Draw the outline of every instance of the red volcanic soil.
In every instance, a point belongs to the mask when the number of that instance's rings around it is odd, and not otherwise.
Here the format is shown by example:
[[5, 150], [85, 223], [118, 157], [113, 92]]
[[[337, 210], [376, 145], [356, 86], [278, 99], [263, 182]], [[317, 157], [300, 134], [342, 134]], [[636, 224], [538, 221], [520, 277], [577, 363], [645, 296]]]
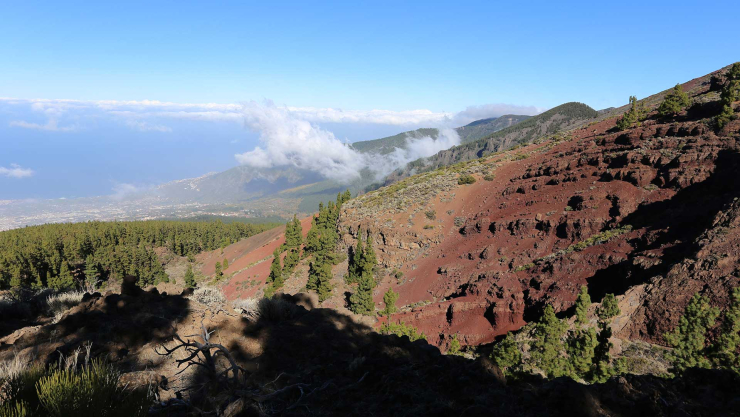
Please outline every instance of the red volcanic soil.
[[[399, 304], [407, 307], [392, 317], [417, 327], [436, 343], [446, 335], [457, 334], [465, 344], [485, 343], [536, 318], [547, 303], [563, 314], [571, 310], [580, 287], [586, 284], [593, 301], [599, 302], [606, 293], [618, 294], [624, 315], [617, 320], [618, 335], [662, 343], [662, 334], [671, 329], [691, 296], [698, 290], [720, 305], [728, 303], [728, 291], [740, 284], [740, 223], [739, 140], [740, 121], [735, 121], [717, 133], [710, 128], [709, 116], [716, 114], [716, 102], [701, 99], [710, 87], [707, 79], [684, 84], [697, 99], [696, 106], [670, 120], [659, 120], [654, 114], [638, 128], [616, 133], [614, 117], [574, 131], [563, 141], [528, 146], [481, 162], [496, 176], [494, 181], [483, 181], [481, 173], [473, 173], [478, 182], [442, 191], [426, 202], [413, 201], [402, 211], [392, 208], [369, 213], [361, 201], [345, 206], [339, 221], [346, 245], [352, 244], [358, 226], [373, 233], [380, 262], [390, 270], [398, 267], [404, 274], [400, 280], [386, 276], [376, 293], [376, 303], [390, 285], [400, 293]], [[604, 232], [629, 225], [631, 230], [615, 234], [607, 241]], [[437, 213], [433, 220], [424, 215], [432, 209]]]
[[[242, 240], [225, 248], [223, 254], [218, 250], [198, 255], [197, 260], [203, 264], [201, 270], [204, 275], [213, 275], [215, 271], [215, 262], [221, 262], [225, 259], [229, 259], [229, 267], [223, 271], [225, 275], [235, 274], [223, 287], [223, 292], [228, 300], [233, 300], [239, 298], [246, 298], [254, 296], [260, 288], [264, 286], [266, 279], [269, 274], [273, 251], [285, 242], [284, 235], [285, 227], [281, 226]], [[300, 220], [304, 238], [311, 226], [312, 216]]]

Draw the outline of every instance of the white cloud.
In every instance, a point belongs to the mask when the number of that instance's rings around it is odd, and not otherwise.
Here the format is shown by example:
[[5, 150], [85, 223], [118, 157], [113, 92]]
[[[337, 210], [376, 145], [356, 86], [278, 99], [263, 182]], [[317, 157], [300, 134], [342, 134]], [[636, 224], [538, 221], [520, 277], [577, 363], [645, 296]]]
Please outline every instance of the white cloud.
[[276, 166], [291, 166], [316, 172], [328, 178], [344, 182], [359, 178], [359, 171], [364, 164], [363, 156], [343, 143], [330, 132], [297, 117], [289, 110], [269, 104], [260, 104], [252, 102], [244, 105], [243, 116], [244, 122], [247, 127], [260, 133], [260, 140], [262, 144], [251, 151], [235, 155], [238, 162], [255, 168], [268, 168]]
[[59, 127], [56, 119], [49, 119], [46, 124], [32, 123], [24, 121], [10, 121], [9, 126], [13, 127], [17, 127], [29, 129], [49, 131], [67, 132], [71, 132], [77, 130], [77, 126], [73, 126]]
[[133, 184], [125, 183], [116, 183], [112, 189], [113, 193], [110, 197], [116, 200], [120, 200], [130, 196], [142, 193], [147, 191], [151, 189], [151, 187], [137, 186]]
[[404, 165], [411, 161], [433, 155], [439, 151], [460, 144], [460, 138], [454, 129], [442, 128], [437, 138], [427, 137], [410, 137], [406, 139], [406, 146], [387, 155], [360, 153], [338, 139], [331, 133], [303, 119], [289, 108], [282, 108], [270, 103], [260, 104], [253, 102], [245, 105], [243, 115], [245, 124], [249, 129], [259, 132], [261, 145], [250, 151], [234, 155], [238, 162], [256, 169], [290, 166], [318, 173], [327, 178], [346, 183], [359, 178], [363, 169], [369, 169], [379, 178]]
[[130, 120], [126, 122], [127, 126], [135, 130], [143, 132], [161, 132], [165, 133], [172, 132], [172, 128], [162, 125], [151, 124], [143, 121]]
[[[19, 121], [13, 122], [14, 126], [59, 131], [71, 129], [57, 126], [57, 122], [63, 114], [93, 111], [128, 120], [138, 120], [150, 118], [164, 118], [219, 122], [242, 122], [245, 111], [250, 111], [252, 105], [233, 103], [228, 104], [214, 103], [181, 103], [163, 102], [154, 100], [128, 101], [105, 100], [93, 101], [61, 99], [17, 99], [0, 97], [0, 102], [11, 104], [28, 104], [34, 111], [44, 113], [51, 122], [45, 125]], [[333, 108], [301, 107], [285, 107], [295, 118], [314, 123], [377, 124], [408, 127], [410, 128], [449, 125], [455, 127], [466, 124], [478, 119], [500, 116], [506, 114], [517, 114], [534, 115], [544, 110], [536, 107], [501, 104], [487, 104], [476, 106], [471, 106], [460, 112], [436, 112], [425, 109], [398, 111], [377, 109], [365, 110], [348, 110]]]
[[545, 109], [532, 106], [521, 106], [497, 103], [498, 104], [488, 104], [472, 106], [468, 106], [466, 109], [455, 114], [452, 121], [455, 126], [461, 126], [466, 125], [474, 121], [478, 120], [506, 115], [527, 115], [531, 116], [543, 112]]
[[12, 178], [24, 178], [32, 176], [34, 173], [33, 169], [23, 168], [17, 164], [10, 164], [10, 168], [5, 168], [7, 167], [0, 166], [0, 176], [4, 176]]

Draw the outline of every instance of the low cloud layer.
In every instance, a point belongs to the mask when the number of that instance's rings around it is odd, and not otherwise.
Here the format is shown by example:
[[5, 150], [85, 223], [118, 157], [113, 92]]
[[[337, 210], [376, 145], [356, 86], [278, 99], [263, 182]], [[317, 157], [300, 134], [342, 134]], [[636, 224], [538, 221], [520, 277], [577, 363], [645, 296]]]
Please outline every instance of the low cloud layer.
[[244, 105], [243, 116], [245, 124], [249, 129], [259, 132], [261, 145], [250, 151], [235, 156], [239, 163], [256, 168], [270, 168], [278, 166], [291, 166], [316, 172], [327, 178], [342, 181], [349, 181], [359, 178], [361, 168], [365, 163], [362, 156], [339, 140], [332, 133], [295, 116], [287, 109], [268, 104], [260, 104], [253, 102]]
[[142, 186], [137, 186], [133, 184], [125, 183], [115, 183], [112, 189], [113, 193], [109, 196], [115, 200], [120, 200], [139, 194], [149, 191], [152, 187]]
[[386, 155], [361, 153], [336, 138], [334, 134], [302, 118], [304, 115], [289, 108], [279, 107], [269, 102], [263, 104], [252, 102], [244, 105], [243, 114], [246, 127], [259, 133], [260, 146], [250, 151], [235, 155], [236, 160], [241, 164], [260, 169], [290, 166], [319, 173], [326, 178], [345, 183], [359, 179], [363, 170], [368, 169], [380, 178], [414, 160], [432, 155], [444, 149], [460, 144], [460, 138], [453, 128], [440, 128], [438, 137], [410, 137], [406, 139], [406, 146]]
[[[175, 103], [145, 100], [141, 101], [29, 99], [0, 98], [0, 110], [11, 107], [9, 114], [24, 114], [19, 109], [28, 111], [24, 116], [8, 121], [9, 127], [56, 132], [80, 131], [112, 123], [142, 134], [159, 135], [171, 134], [187, 122], [198, 122], [243, 124], [250, 130], [259, 133], [259, 145], [234, 156], [238, 162], [255, 168], [290, 166], [315, 172], [329, 179], [346, 182], [359, 178], [364, 169], [368, 169], [380, 177], [416, 159], [427, 157], [461, 142], [453, 128], [467, 124], [475, 120], [510, 114], [534, 115], [544, 110], [535, 107], [498, 104], [471, 106], [460, 112], [436, 112], [424, 109], [396, 111], [378, 109], [368, 110], [347, 110], [331, 108], [278, 106], [269, 102], [261, 103], [252, 102], [237, 104], [199, 103]], [[422, 127], [433, 127], [440, 130], [439, 138], [409, 136], [405, 147], [387, 155], [360, 154], [325, 128], [333, 124], [391, 126], [400, 130], [412, 130]], [[19, 178], [31, 175], [32, 171], [18, 167], [2, 168], [0, 174]], [[124, 184], [114, 191], [117, 197], [130, 194], [133, 190]]]
[[0, 166], [0, 176], [4, 176], [6, 177], [19, 179], [29, 177], [33, 175], [34, 171], [31, 169], [23, 168], [17, 164], [10, 164], [10, 167], [8, 168]]
[[[17, 106], [26, 106], [34, 113], [44, 117], [45, 121], [40, 123], [26, 120], [13, 120], [8, 124], [13, 127], [60, 132], [66, 132], [84, 129], [87, 122], [93, 123], [102, 117], [111, 118], [133, 130], [140, 131], [167, 133], [173, 131], [166, 121], [189, 120], [197, 121], [242, 123], [245, 113], [253, 105], [234, 103], [227, 104], [215, 103], [175, 103], [152, 100], [132, 101], [101, 100], [93, 101], [62, 99], [20, 99], [0, 97], [0, 105]], [[301, 107], [283, 106], [294, 118], [314, 123], [372, 124], [404, 127], [411, 129], [434, 126], [447, 125], [454, 127], [464, 125], [478, 119], [500, 116], [506, 114], [517, 114], [534, 115], [544, 110], [533, 106], [520, 106], [504, 104], [488, 104], [477, 106], [471, 106], [460, 112], [436, 112], [425, 109], [395, 111], [378, 109], [366, 110], [348, 110], [333, 108]]]
[[469, 106], [464, 110], [455, 114], [453, 121], [454, 126], [462, 126], [478, 120], [506, 115], [526, 115], [530, 116], [538, 114], [545, 110], [534, 106], [522, 106], [503, 104], [486, 104], [475, 106]]

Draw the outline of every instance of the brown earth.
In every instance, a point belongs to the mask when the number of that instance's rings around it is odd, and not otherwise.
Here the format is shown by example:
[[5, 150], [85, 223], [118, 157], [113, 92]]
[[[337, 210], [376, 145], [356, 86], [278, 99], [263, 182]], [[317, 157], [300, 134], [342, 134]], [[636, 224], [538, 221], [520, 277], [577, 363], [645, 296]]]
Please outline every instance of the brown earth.
[[[286, 227], [282, 226], [259, 234], [240, 241], [225, 248], [222, 256], [219, 250], [198, 255], [197, 261], [202, 263], [201, 271], [205, 275], [211, 275], [215, 273], [215, 263], [225, 259], [229, 259], [229, 267], [224, 271], [224, 275], [231, 276], [227, 283], [223, 285], [222, 289], [228, 300], [254, 297], [265, 285], [273, 258], [273, 251], [285, 242], [284, 232]], [[300, 220], [304, 239], [311, 226], [312, 216]]]
[[[642, 126], [623, 132], [616, 132], [614, 116], [549, 140], [434, 173], [423, 174], [350, 201], [343, 206], [340, 222], [344, 246], [352, 245], [358, 226], [373, 233], [380, 263], [390, 272], [397, 267], [404, 274], [400, 280], [386, 276], [375, 294], [378, 304], [389, 285], [401, 294], [398, 304], [405, 307], [392, 318], [418, 327], [435, 343], [444, 345], [445, 335], [457, 334], [464, 344], [484, 344], [538, 316], [545, 304], [551, 304], [561, 315], [571, 311], [580, 286], [587, 285], [592, 299], [597, 302], [607, 293], [617, 294], [624, 314], [616, 320], [617, 336], [662, 343], [662, 334], [674, 327], [690, 296], [699, 291], [719, 306], [727, 306], [729, 290], [740, 284], [740, 202], [740, 184], [737, 180], [740, 169], [740, 120], [733, 121], [718, 133], [713, 130], [710, 117], [718, 112], [717, 93], [711, 91], [708, 76], [683, 84], [696, 103], [688, 110], [666, 121], [652, 113]], [[457, 176], [464, 171], [473, 174], [478, 181], [471, 185], [457, 185]], [[631, 225], [631, 230], [608, 239], [599, 233]], [[483, 181], [486, 172], [495, 175], [494, 181]]]

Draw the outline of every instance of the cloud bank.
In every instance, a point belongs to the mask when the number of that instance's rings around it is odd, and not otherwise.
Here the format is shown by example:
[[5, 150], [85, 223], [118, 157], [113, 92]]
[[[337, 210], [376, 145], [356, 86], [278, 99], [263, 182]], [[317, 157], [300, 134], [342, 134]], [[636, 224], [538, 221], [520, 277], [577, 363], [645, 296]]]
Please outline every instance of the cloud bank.
[[19, 179], [29, 177], [35, 174], [33, 170], [27, 168], [23, 168], [17, 164], [10, 164], [10, 168], [5, 168], [7, 167], [0, 166], [0, 176], [4, 176], [6, 177]]
[[[249, 129], [259, 133], [259, 145], [251, 150], [234, 155], [240, 164], [260, 169], [287, 166], [313, 171], [327, 178], [347, 183], [358, 178], [364, 170], [370, 170], [379, 178], [411, 161], [431, 155], [460, 143], [460, 138], [452, 128], [467, 124], [475, 120], [510, 114], [534, 115], [544, 110], [536, 107], [501, 104], [488, 104], [468, 107], [460, 112], [436, 112], [425, 109], [398, 111], [377, 109], [367, 110], [348, 110], [333, 108], [277, 106], [268, 101], [264, 103], [249, 102], [237, 104], [201, 103], [175, 103], [150, 100], [132, 101], [101, 100], [95, 101], [56, 99], [26, 99], [0, 98], [0, 106], [24, 106], [31, 111], [33, 117], [44, 121], [13, 120], [8, 123], [12, 127], [57, 132], [69, 132], [86, 129], [100, 121], [110, 121], [134, 131], [149, 134], [171, 134], [174, 130], [172, 125], [184, 121], [243, 124]], [[359, 153], [322, 126], [322, 124], [346, 124], [394, 126], [404, 130], [412, 130], [421, 127], [436, 127], [439, 131], [438, 137], [409, 137], [404, 148], [387, 155]], [[2, 175], [18, 177], [31, 175], [32, 171], [11, 167], [0, 171]], [[122, 184], [114, 192], [115, 196], [122, 197], [132, 193], [133, 189]]]
[[262, 105], [255, 102], [244, 104], [243, 113], [244, 123], [249, 128], [260, 133], [260, 141], [263, 145], [244, 153], [234, 155], [238, 162], [255, 168], [270, 168], [278, 166], [291, 166], [316, 172], [328, 178], [340, 181], [349, 181], [359, 178], [359, 171], [364, 164], [363, 156], [343, 143], [330, 132], [314, 125], [307, 121], [294, 116], [290, 110], [269, 104]]
[[334, 134], [304, 119], [305, 115], [285, 107], [278, 107], [269, 102], [262, 104], [252, 102], [244, 105], [243, 116], [246, 127], [259, 133], [261, 145], [250, 151], [235, 155], [236, 160], [241, 164], [260, 169], [289, 166], [315, 172], [329, 179], [344, 183], [359, 179], [363, 170], [369, 170], [375, 174], [376, 178], [380, 178], [414, 160], [432, 155], [444, 149], [460, 144], [460, 138], [453, 128], [440, 128], [438, 137], [406, 137], [406, 146], [386, 155], [359, 152], [336, 138]]
[[[177, 103], [152, 100], [130, 101], [103, 100], [93, 101], [62, 99], [21, 99], [0, 97], [0, 104], [15, 106], [28, 106], [33, 112], [45, 116], [47, 123], [39, 123], [22, 120], [11, 121], [9, 125], [13, 127], [60, 132], [74, 131], [84, 128], [85, 119], [92, 121], [101, 117], [113, 118], [129, 128], [138, 131], [168, 133], [173, 129], [165, 123], [169, 120], [185, 120], [241, 123], [244, 119], [244, 112], [252, 108], [252, 104], [191, 103]], [[471, 106], [460, 112], [436, 112], [425, 109], [398, 111], [377, 109], [365, 110], [348, 110], [333, 108], [303, 107], [288, 106], [284, 107], [294, 118], [314, 123], [372, 124], [396, 126], [411, 128], [445, 125], [460, 126], [482, 118], [495, 117], [507, 114], [517, 114], [534, 115], [544, 110], [533, 106], [520, 106], [504, 104], [487, 104], [478, 106]]]

